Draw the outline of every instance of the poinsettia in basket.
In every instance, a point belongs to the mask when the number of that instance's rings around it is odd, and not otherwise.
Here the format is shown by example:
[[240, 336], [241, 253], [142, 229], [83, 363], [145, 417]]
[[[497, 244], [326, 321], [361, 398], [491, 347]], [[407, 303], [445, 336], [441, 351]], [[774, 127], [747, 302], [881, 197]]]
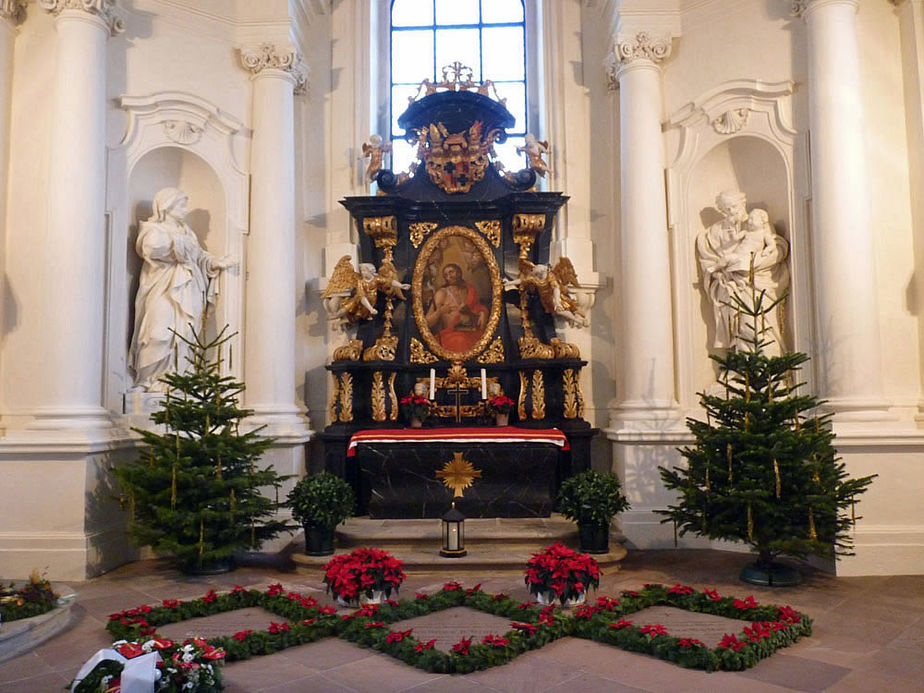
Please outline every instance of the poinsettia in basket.
[[410, 394], [400, 399], [399, 406], [402, 416], [414, 427], [418, 427], [434, 413], [434, 405], [432, 401], [426, 397], [416, 394]]
[[527, 564], [525, 582], [531, 594], [535, 596], [540, 603], [551, 603], [556, 599], [564, 606], [571, 606], [585, 602], [587, 590], [592, 586], [595, 590], [599, 585], [600, 570], [596, 561], [588, 555], [576, 552], [557, 542], [541, 551], [532, 555]]
[[[223, 690], [220, 667], [226, 657], [223, 649], [209, 645], [204, 638], [189, 638], [181, 644], [163, 638], [152, 638], [138, 642], [122, 640], [113, 643], [111, 649], [101, 650], [85, 663], [69, 687], [74, 693], [96, 693], [101, 690], [110, 693], [120, 693], [124, 683], [131, 682], [131, 688], [137, 691], [139, 685], [158, 693], [211, 693]], [[146, 664], [141, 661], [152, 656], [157, 664]]]
[[397, 592], [405, 577], [402, 567], [404, 563], [387, 552], [373, 548], [359, 548], [348, 554], [337, 555], [324, 566], [324, 581], [327, 591], [332, 594], [341, 602], [347, 605], [355, 605], [359, 603], [380, 603], [384, 599], [388, 599], [393, 592]]

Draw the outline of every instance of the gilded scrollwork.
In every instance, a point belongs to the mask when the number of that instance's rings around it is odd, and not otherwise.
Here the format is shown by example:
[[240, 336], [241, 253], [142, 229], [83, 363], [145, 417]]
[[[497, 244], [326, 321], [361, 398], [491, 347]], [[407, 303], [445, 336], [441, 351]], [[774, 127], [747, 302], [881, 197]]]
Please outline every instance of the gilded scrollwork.
[[391, 260], [391, 249], [396, 244], [397, 236], [397, 216], [374, 217], [367, 217], [362, 220], [363, 231], [374, 240], [375, 246], [386, 249], [386, 256]]
[[384, 361], [394, 361], [395, 359], [398, 340], [397, 336], [385, 335], [378, 338], [372, 346], [367, 348], [363, 353], [363, 361], [369, 361], [381, 360]]
[[388, 381], [388, 392], [387, 392], [391, 406], [389, 413], [388, 418], [393, 421], [397, 420], [399, 406], [398, 398], [394, 386], [396, 378], [396, 373], [392, 372], [390, 375]]
[[376, 370], [373, 374], [373, 381], [371, 393], [371, 401], [372, 417], [374, 421], [381, 422], [386, 420], [385, 390], [382, 372]]
[[414, 248], [418, 248], [429, 233], [438, 227], [438, 223], [432, 222], [417, 222], [409, 225], [410, 236], [410, 240]]
[[486, 364], [501, 363], [505, 361], [505, 355], [503, 343], [500, 337], [496, 337], [480, 356], [476, 359], [479, 363]]
[[410, 362], [417, 364], [427, 364], [435, 362], [440, 359], [428, 351], [422, 342], [416, 338], [411, 338], [410, 343]]
[[563, 373], [564, 409], [564, 414], [565, 418], [572, 419], [576, 418], [578, 414], [578, 406], [575, 375], [573, 369], [566, 369]]
[[332, 361], [357, 361], [361, 359], [363, 348], [363, 344], [362, 340], [356, 339], [352, 339], [346, 345], [335, 348], [332, 357]]
[[493, 144], [501, 135], [501, 130], [495, 129], [483, 134], [481, 121], [475, 121], [467, 130], [451, 134], [443, 123], [430, 123], [429, 127], [417, 129], [418, 139], [418, 154], [422, 159], [431, 181], [448, 194], [469, 192], [473, 185], [482, 180], [490, 160], [489, 155], [493, 154]]
[[526, 401], [529, 385], [529, 380], [526, 372], [522, 370], [518, 372], [519, 376], [520, 384], [518, 400], [518, 416], [521, 421], [527, 419], [526, 406]]
[[544, 379], [542, 370], [536, 369], [533, 373], [532, 380], [531, 403], [532, 412], [531, 413], [533, 419], [540, 420], [545, 418], [545, 408], [546, 410]]
[[475, 226], [481, 233], [487, 237], [495, 248], [500, 245], [502, 227], [500, 220], [489, 220], [487, 221], [476, 221]]
[[580, 348], [575, 344], [563, 341], [559, 337], [554, 337], [549, 340], [554, 351], [555, 359], [572, 358], [580, 358]]
[[329, 418], [332, 423], [336, 423], [339, 418], [338, 406], [340, 397], [340, 381], [337, 374], [332, 374], [333, 384], [329, 405]]
[[553, 347], [543, 343], [536, 337], [522, 337], [518, 339], [519, 350], [521, 358], [526, 359], [551, 359], [555, 358], [555, 352]]
[[576, 391], [578, 406], [577, 416], [582, 419], [584, 418], [585, 410], [585, 402], [580, 380], [580, 370], [578, 370], [575, 377], [576, 381]]
[[340, 399], [340, 422], [353, 422], [353, 378], [351, 373], [343, 373], [341, 376]]
[[513, 218], [513, 236], [514, 240], [520, 247], [519, 256], [525, 259], [529, 251], [537, 236], [544, 230], [545, 226], [546, 218], [544, 214], [515, 214]]
[[[420, 334], [428, 348], [440, 358], [451, 361], [461, 362], [473, 359], [482, 352], [491, 340], [499, 323], [502, 306], [502, 281], [499, 268], [491, 248], [481, 235], [472, 229], [460, 226], [448, 226], [435, 232], [426, 240], [417, 257], [412, 280], [412, 310]], [[490, 308], [484, 321], [480, 316], [486, 310], [474, 285], [467, 283], [458, 264], [448, 262], [438, 263], [437, 253], [443, 253], [443, 246], [455, 239], [460, 248], [470, 248], [474, 268], [487, 273], [486, 281], [490, 281]], [[461, 301], [448, 291], [449, 285], [436, 289], [432, 286], [433, 274], [431, 263], [446, 283], [456, 273], [452, 289], [463, 294]], [[443, 345], [448, 343], [463, 343], [472, 345], [457, 351]], [[431, 329], [430, 322], [440, 326], [438, 338]], [[431, 297], [424, 303], [425, 279], [427, 280], [427, 292]], [[441, 292], [445, 292], [446, 300], [440, 305]], [[463, 326], [462, 320], [467, 320], [470, 324]]]

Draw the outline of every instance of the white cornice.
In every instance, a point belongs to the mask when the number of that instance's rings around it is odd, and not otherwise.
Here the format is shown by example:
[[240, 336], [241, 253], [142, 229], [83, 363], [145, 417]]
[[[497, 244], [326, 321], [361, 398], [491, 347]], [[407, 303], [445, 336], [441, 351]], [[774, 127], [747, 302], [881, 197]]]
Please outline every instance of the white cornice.
[[15, 23], [23, 20], [25, 16], [25, 10], [29, 0], [0, 0], [0, 19], [4, 19]]

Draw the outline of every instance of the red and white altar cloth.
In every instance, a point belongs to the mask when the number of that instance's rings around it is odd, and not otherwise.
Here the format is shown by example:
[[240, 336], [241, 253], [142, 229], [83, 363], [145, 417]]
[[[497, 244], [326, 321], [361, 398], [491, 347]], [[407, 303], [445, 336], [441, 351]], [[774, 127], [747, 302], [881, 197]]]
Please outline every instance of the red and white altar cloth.
[[556, 428], [544, 429], [532, 429], [507, 426], [501, 427], [433, 428], [429, 429], [413, 428], [391, 429], [365, 429], [353, 434], [348, 445], [347, 457], [355, 456], [356, 445], [367, 443], [546, 443], [555, 445], [564, 450], [570, 449], [568, 440], [562, 431]]

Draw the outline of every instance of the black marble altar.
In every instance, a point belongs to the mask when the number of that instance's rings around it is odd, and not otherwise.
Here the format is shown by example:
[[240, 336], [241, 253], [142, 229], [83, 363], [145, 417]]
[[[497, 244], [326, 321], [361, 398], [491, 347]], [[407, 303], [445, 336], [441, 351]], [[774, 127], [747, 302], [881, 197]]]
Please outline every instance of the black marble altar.
[[[434, 443], [420, 444], [384, 443], [365, 443], [357, 446], [356, 456], [346, 463], [358, 465], [359, 499], [359, 512], [374, 518], [437, 518], [448, 510], [452, 501], [468, 517], [548, 517], [553, 509], [556, 480], [559, 473], [560, 455], [559, 446], [543, 443]], [[459, 452], [482, 474], [464, 492], [463, 498], [453, 498], [453, 493], [435, 474]]]

